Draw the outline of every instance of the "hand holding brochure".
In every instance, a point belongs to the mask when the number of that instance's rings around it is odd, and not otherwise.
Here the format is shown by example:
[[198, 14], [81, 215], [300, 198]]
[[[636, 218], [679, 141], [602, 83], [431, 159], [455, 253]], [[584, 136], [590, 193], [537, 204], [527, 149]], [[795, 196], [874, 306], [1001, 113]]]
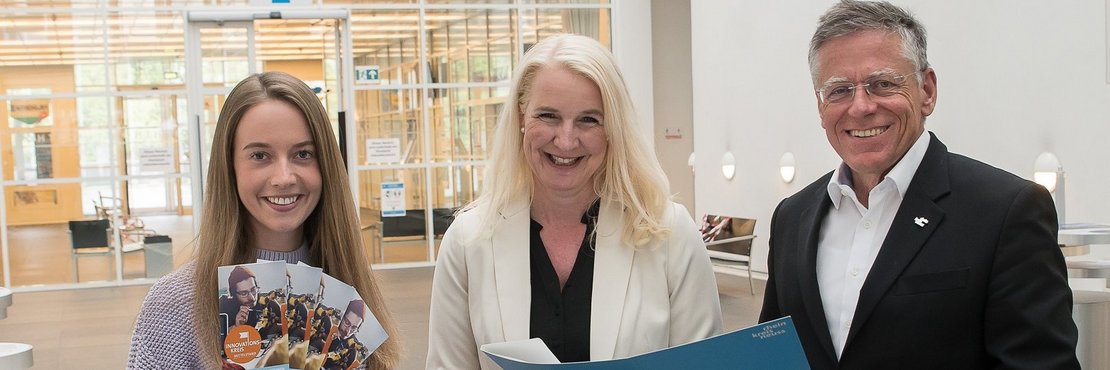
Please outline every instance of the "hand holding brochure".
[[218, 267], [219, 301], [220, 344], [223, 350], [225, 369], [364, 369], [368, 358], [389, 336], [355, 289], [339, 280], [322, 273], [321, 269], [303, 265], [292, 265], [281, 262], [261, 261], [257, 263]]
[[526, 340], [487, 344], [480, 347], [482, 351], [505, 370], [542, 370], [585, 369], [594, 370], [623, 369], [810, 369], [790, 316], [694, 342], [621, 359], [568, 363], [560, 363], [539, 338]]

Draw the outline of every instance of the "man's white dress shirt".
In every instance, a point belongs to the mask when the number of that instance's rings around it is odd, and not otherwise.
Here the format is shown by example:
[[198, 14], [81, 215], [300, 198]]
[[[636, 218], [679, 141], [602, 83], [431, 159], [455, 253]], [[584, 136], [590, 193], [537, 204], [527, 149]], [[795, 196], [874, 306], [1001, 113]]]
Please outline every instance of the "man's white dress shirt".
[[852, 188], [851, 174], [846, 164], [842, 163], [835, 171], [827, 187], [832, 204], [821, 225], [817, 255], [816, 270], [820, 294], [833, 345], [838, 359], [843, 351], [859, 298], [860, 291], [881, 247], [905, 193], [924, 156], [929, 144], [929, 135], [923, 132], [903, 157], [869, 194], [869, 208], [861, 204]]

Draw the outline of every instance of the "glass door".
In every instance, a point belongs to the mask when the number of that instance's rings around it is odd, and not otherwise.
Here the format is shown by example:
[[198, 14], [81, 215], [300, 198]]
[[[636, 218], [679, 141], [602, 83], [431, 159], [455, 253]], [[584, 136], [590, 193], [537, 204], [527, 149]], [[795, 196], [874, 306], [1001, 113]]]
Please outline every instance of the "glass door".
[[201, 160], [190, 161], [195, 177], [191, 197], [194, 201], [195, 228], [199, 229], [199, 217], [203, 217], [203, 192], [213, 137], [218, 117], [226, 96], [237, 83], [251, 74], [270, 71], [286, 72], [306, 82], [317, 94], [326, 108], [342, 149], [347, 147], [347, 109], [350, 105], [348, 92], [351, 88], [350, 74], [344, 66], [350, 65], [349, 56], [341, 51], [350, 49], [348, 20], [349, 10], [260, 11], [200, 11], [189, 12], [186, 28], [186, 49], [189, 101], [188, 110], [191, 152], [199, 153]]

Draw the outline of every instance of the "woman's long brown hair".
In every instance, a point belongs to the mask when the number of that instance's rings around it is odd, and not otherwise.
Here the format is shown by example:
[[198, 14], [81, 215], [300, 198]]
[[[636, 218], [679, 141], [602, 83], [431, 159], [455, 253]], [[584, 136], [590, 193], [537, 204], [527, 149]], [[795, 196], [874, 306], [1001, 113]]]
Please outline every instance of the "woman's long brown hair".
[[241, 118], [251, 107], [266, 100], [282, 100], [299, 108], [304, 114], [313, 139], [322, 180], [321, 199], [304, 224], [304, 237], [309, 246], [309, 263], [322, 268], [324, 272], [354, 287], [370, 307], [389, 337], [367, 360], [369, 369], [390, 369], [397, 366], [401, 350], [397, 330], [371, 270], [360, 235], [355, 206], [340, 151], [323, 106], [309, 87], [297, 78], [281, 72], [268, 72], [247, 77], [229, 93], [220, 114], [214, 136], [205, 192], [202, 222], [198, 238], [195, 273], [197, 305], [196, 333], [202, 356], [212, 368], [219, 368], [217, 267], [256, 261], [258, 252], [251, 245], [246, 211], [239, 199], [232, 160], [234, 136]]

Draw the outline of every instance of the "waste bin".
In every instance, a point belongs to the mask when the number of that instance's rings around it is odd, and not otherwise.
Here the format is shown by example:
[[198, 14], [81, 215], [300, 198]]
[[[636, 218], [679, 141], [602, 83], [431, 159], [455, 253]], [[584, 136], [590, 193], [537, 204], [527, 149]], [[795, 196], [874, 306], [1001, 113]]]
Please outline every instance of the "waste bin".
[[172, 245], [172, 241], [170, 237], [166, 235], [149, 235], [144, 237], [145, 261], [146, 278], [155, 278], [160, 277], [168, 273], [173, 270]]
[[1110, 292], [1081, 290], [1073, 289], [1073, 318], [1079, 331], [1077, 353], [1082, 369], [1110, 369], [1110, 355], [1107, 351], [1107, 347], [1110, 343]]

